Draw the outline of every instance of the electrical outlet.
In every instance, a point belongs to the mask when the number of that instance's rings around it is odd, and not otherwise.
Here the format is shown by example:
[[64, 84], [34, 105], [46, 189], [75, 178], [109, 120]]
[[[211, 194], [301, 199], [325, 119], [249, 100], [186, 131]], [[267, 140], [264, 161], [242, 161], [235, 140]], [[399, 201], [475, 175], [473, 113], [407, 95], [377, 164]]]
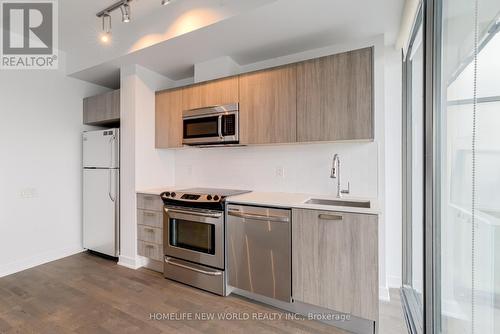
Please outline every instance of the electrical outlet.
[[30, 198], [34, 198], [38, 196], [37, 189], [35, 188], [24, 188], [26, 189], [22, 189], [20, 193], [21, 198], [26, 199]]
[[283, 167], [278, 167], [275, 169], [275, 173], [276, 177], [281, 178], [285, 178], [286, 174], [285, 172], [285, 168]]

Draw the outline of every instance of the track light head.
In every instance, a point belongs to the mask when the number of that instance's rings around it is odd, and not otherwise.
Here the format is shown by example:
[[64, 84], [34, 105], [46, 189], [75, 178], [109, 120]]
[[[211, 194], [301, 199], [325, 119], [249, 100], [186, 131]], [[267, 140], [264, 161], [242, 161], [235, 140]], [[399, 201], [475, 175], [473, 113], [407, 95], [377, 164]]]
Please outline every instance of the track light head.
[[111, 36], [112, 24], [111, 17], [108, 13], [104, 13], [102, 16], [102, 30], [103, 30], [100, 36], [100, 39], [103, 44], [108, 44], [111, 40]]
[[171, 0], [162, 0], [161, 5], [167, 5], [171, 3]]
[[111, 42], [111, 18], [110, 14], [116, 10], [120, 9], [122, 16], [122, 21], [126, 23], [131, 22], [131, 6], [128, 4], [134, 0], [118, 0], [118, 1], [107, 7], [96, 14], [97, 17], [102, 19], [102, 32], [100, 35], [100, 41], [104, 44]]
[[131, 10], [129, 5], [127, 4], [129, 3], [124, 3], [120, 8], [120, 9], [122, 13], [122, 22], [127, 23], [129, 23], [131, 20]]

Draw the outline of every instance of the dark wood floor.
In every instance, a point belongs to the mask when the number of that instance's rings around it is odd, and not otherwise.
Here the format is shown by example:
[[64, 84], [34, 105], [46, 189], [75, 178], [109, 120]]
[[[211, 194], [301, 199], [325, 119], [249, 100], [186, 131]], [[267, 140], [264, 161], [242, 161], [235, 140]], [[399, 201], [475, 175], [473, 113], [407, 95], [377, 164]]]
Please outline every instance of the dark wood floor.
[[0, 333], [45, 333], [50, 334], [67, 333], [208, 333], [317, 333], [346, 334], [336, 328], [318, 322], [303, 320], [225, 320], [204, 321], [200, 320], [150, 320], [150, 314], [157, 313], [168, 315], [174, 313], [180, 316], [184, 311], [191, 315], [197, 312], [220, 313], [256, 314], [260, 312], [265, 315], [283, 314], [278, 310], [234, 296], [223, 298], [164, 279], [161, 274], [143, 269], [135, 271], [119, 266], [112, 262], [86, 253], [82, 253], [9, 276], [0, 279]]

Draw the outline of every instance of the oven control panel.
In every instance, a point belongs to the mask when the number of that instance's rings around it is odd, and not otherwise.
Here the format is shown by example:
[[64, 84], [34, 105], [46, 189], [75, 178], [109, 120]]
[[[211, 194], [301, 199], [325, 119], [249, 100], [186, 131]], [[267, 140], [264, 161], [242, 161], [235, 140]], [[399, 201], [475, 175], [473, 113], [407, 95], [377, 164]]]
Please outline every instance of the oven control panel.
[[188, 194], [183, 194], [181, 197], [181, 199], [186, 200], [197, 200], [201, 197], [200, 195]]
[[165, 192], [161, 194], [162, 200], [173, 200], [189, 202], [196, 202], [201, 203], [205, 202], [210, 202], [214, 203], [221, 202], [225, 197], [220, 195], [214, 194], [203, 194], [181, 193], [169, 192]]

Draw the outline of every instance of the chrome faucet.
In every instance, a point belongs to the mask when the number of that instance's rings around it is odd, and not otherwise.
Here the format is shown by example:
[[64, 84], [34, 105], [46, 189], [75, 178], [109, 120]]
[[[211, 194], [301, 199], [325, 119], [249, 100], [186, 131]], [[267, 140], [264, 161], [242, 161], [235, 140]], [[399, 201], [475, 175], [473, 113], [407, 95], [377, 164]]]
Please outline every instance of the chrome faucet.
[[333, 161], [330, 178], [337, 179], [337, 198], [341, 198], [343, 194], [349, 194], [350, 192], [350, 184], [348, 181], [348, 188], [343, 190], [341, 188], [341, 182], [340, 167], [341, 163], [340, 160], [340, 156], [337, 154], [335, 154], [333, 160]]

